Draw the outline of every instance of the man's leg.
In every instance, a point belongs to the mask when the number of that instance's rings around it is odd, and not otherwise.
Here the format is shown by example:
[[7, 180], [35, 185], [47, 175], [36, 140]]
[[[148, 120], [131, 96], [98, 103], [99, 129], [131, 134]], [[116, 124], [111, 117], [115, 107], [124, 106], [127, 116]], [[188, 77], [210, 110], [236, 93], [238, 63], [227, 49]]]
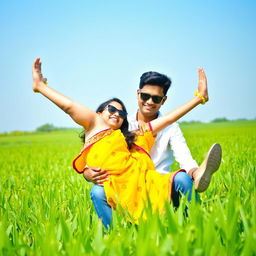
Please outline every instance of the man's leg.
[[192, 178], [194, 180], [195, 190], [199, 192], [204, 192], [208, 187], [211, 181], [211, 177], [218, 169], [221, 163], [222, 154], [222, 150], [220, 145], [216, 143], [215, 145], [214, 143], [208, 152], [207, 155], [202, 163], [199, 167], [200, 168], [195, 168], [191, 169], [188, 173]]
[[[181, 194], [189, 196], [188, 197], [188, 201], [191, 201], [192, 194], [193, 182], [191, 178], [187, 173], [183, 172], [180, 172], [176, 174], [173, 181], [172, 190], [172, 199], [174, 207], [178, 207], [179, 205]], [[197, 196], [196, 194], [196, 197], [198, 200]]]
[[108, 229], [111, 225], [112, 217], [112, 208], [108, 205], [105, 193], [104, 188], [103, 186], [95, 185], [92, 188], [90, 195], [91, 195], [91, 199], [94, 205], [94, 207], [98, 216], [102, 221], [103, 225]]

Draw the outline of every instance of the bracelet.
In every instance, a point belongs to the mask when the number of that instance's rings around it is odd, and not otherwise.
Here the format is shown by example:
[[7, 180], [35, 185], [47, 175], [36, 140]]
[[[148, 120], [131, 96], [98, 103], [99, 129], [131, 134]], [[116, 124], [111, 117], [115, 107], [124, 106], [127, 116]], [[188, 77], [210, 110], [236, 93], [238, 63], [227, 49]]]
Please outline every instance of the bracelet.
[[205, 104], [206, 102], [206, 100], [202, 94], [197, 91], [194, 93], [194, 96], [196, 96], [200, 97], [202, 101], [201, 100], [201, 104]]
[[47, 78], [43, 78], [43, 83], [46, 85], [48, 85]]

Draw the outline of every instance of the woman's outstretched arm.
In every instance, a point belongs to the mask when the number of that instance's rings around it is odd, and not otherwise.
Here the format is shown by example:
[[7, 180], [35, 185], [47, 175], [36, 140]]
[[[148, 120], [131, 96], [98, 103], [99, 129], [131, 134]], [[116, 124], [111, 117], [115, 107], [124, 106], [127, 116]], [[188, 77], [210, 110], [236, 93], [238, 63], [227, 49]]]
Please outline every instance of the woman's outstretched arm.
[[47, 86], [47, 85], [41, 71], [41, 65], [40, 58], [37, 58], [34, 62], [32, 66], [33, 92], [40, 93], [54, 103], [65, 112], [78, 124], [82, 126], [87, 130], [94, 125], [96, 118], [97, 114], [93, 111], [63, 95], [62, 94]]
[[176, 121], [187, 113], [198, 105], [202, 103], [204, 103], [203, 100], [208, 101], [208, 96], [207, 79], [204, 71], [201, 67], [198, 70], [199, 77], [198, 86], [198, 91], [200, 95], [197, 96], [192, 99], [185, 104], [172, 111], [167, 114], [152, 121], [151, 122], [152, 129], [154, 134], [155, 134], [174, 122]]

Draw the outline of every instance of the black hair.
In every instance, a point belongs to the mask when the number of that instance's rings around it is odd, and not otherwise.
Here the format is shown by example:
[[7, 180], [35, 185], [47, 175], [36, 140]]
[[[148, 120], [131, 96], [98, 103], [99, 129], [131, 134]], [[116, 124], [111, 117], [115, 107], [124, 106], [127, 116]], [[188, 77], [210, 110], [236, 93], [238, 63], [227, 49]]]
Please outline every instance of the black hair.
[[[128, 123], [127, 116], [123, 121], [123, 122], [120, 128], [119, 128], [125, 137], [128, 147], [130, 150], [135, 139], [135, 134], [129, 131], [128, 129], [129, 125]], [[118, 102], [122, 107], [123, 111], [127, 112], [126, 108], [124, 104], [120, 99], [116, 98], [112, 98], [108, 100], [99, 105], [97, 109], [96, 110], [97, 113], [102, 113], [105, 109], [109, 103], [114, 102]], [[85, 129], [80, 135], [79, 137], [81, 138], [84, 143], [85, 139]]]
[[153, 85], [161, 87], [163, 90], [164, 95], [166, 95], [168, 90], [170, 87], [172, 82], [170, 78], [163, 74], [156, 72], [150, 71], [142, 74], [140, 78], [139, 88], [141, 89], [146, 85]]

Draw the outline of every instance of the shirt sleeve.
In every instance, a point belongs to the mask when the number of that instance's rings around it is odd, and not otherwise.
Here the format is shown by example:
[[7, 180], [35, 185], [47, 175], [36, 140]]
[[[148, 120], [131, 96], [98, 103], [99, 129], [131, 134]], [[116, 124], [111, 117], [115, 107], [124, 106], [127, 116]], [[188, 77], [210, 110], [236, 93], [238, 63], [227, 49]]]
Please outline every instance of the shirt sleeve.
[[181, 169], [185, 169], [187, 173], [191, 168], [198, 167], [198, 166], [197, 162], [194, 160], [188, 147], [186, 143], [186, 141], [180, 128], [178, 123], [175, 123], [173, 127], [173, 129], [169, 142], [175, 159], [179, 164]]

